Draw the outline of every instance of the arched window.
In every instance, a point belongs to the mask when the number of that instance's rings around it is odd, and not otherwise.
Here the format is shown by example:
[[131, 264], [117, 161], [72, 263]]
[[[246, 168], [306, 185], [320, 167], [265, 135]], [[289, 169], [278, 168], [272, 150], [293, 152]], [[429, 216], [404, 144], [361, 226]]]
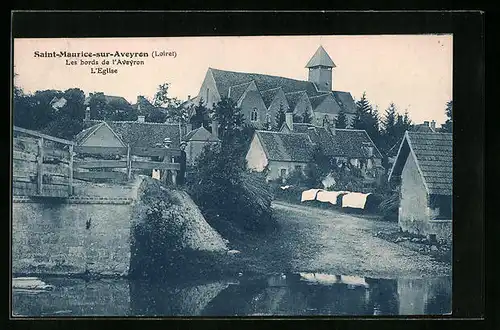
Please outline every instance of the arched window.
[[251, 120], [252, 122], [256, 122], [258, 119], [258, 115], [257, 108], [253, 108], [252, 112], [251, 113]]

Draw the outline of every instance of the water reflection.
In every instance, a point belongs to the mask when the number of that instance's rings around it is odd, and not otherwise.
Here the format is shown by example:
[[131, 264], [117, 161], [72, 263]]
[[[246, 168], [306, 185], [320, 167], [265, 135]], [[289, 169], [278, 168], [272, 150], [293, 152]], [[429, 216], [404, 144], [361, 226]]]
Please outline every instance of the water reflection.
[[301, 273], [299, 274], [284, 274], [254, 279], [241, 278], [236, 281], [227, 280], [207, 283], [152, 283], [143, 281], [113, 280], [102, 280], [88, 281], [73, 279], [43, 279], [47, 284], [55, 286], [52, 291], [33, 293], [13, 290], [13, 314], [28, 316], [201, 316], [310, 315], [441, 315], [451, 312], [451, 277], [420, 279], [379, 279], [323, 274]]

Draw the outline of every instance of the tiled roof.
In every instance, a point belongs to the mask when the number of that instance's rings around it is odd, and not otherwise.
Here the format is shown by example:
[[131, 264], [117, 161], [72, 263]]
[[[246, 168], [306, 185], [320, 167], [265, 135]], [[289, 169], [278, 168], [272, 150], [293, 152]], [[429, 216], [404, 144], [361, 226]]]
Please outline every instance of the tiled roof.
[[304, 91], [298, 91], [296, 92], [286, 93], [285, 96], [289, 105], [291, 112], [295, 107], [296, 105], [303, 96], [305, 95], [307, 96], [306, 92]]
[[322, 94], [324, 95], [319, 95], [314, 97], [310, 97], [310, 100], [313, 110], [317, 108], [325, 99], [329, 94]]
[[165, 138], [170, 138], [172, 142], [172, 148], [179, 148], [181, 137], [179, 124], [155, 123], [127, 121], [111, 121], [106, 123], [121, 137], [125, 144], [128, 144], [132, 147], [153, 147], [158, 143], [163, 143]]
[[312, 82], [298, 80], [276, 76], [260, 74], [228, 71], [211, 68], [212, 73], [218, 90], [221, 96], [227, 96], [230, 87], [253, 81], [255, 81], [257, 88], [261, 91], [281, 87], [285, 93], [300, 91], [306, 91], [307, 95], [314, 96], [322, 93], [318, 92]]
[[419, 168], [429, 194], [444, 195], [452, 195], [452, 191], [453, 179], [452, 174], [453, 170], [452, 133], [422, 132], [415, 132], [407, 131], [401, 146], [396, 160], [391, 171], [389, 178], [400, 175], [410, 151], [414, 153]]
[[333, 67], [337, 67], [336, 66], [326, 51], [321, 45], [307, 64], [306, 67], [309, 68], [317, 66]]
[[248, 87], [252, 82], [251, 81], [249, 82], [238, 85], [232, 86], [229, 89], [229, 96], [234, 102], [238, 102], [241, 97]]
[[[318, 91], [313, 82], [292, 79], [283, 77], [260, 74], [229, 71], [210, 68], [216, 84], [217, 89], [221, 96], [227, 96], [231, 87], [231, 98], [234, 98], [234, 86], [238, 90], [246, 86], [253, 81], [259, 91], [266, 91], [261, 93], [266, 105], [270, 102], [269, 97], [270, 91], [280, 87], [285, 94], [303, 92], [310, 98], [321, 95], [325, 95], [325, 92]], [[356, 114], [356, 107], [353, 98], [349, 92], [337, 91], [333, 91], [332, 94], [339, 106], [343, 108], [346, 113]], [[294, 108], [295, 105], [290, 104], [290, 108]]]
[[[124, 97], [118, 96], [104, 95], [105, 100], [108, 105], [110, 102], [123, 103], [130, 104]], [[86, 97], [86, 98], [84, 102], [84, 105], [88, 105], [93, 97], [94, 95]]]
[[257, 130], [255, 133], [258, 137], [264, 149], [268, 160], [281, 161], [306, 162], [312, 161], [313, 151], [313, 145], [308, 135], [307, 134], [293, 133], [286, 133], [267, 131], [261, 131]]
[[369, 158], [368, 149], [363, 147], [373, 147], [373, 157], [378, 158], [382, 158], [381, 154], [372, 141], [365, 130], [347, 129], [335, 129], [335, 135], [332, 134], [327, 128], [310, 124], [300, 123], [294, 123], [293, 128], [294, 132], [303, 133], [308, 134], [313, 142], [317, 144], [325, 155], [332, 157], [363, 158]]
[[271, 105], [271, 103], [278, 92], [279, 92], [280, 88], [281, 87], [277, 87], [275, 88], [263, 91], [261, 91], [261, 96], [267, 108]]
[[414, 125], [410, 130], [410, 131], [417, 132], [434, 132], [430, 126], [425, 124], [416, 124], [418, 125]]
[[183, 137], [183, 141], [211, 141], [215, 142], [216, 141], [220, 141], [214, 135], [201, 125], [200, 127], [193, 130], [186, 134], [184, 138]]
[[351, 94], [349, 92], [339, 91], [333, 91], [332, 94], [337, 102], [343, 109], [346, 113], [356, 114], [356, 106]]
[[89, 136], [96, 131], [97, 131], [97, 129], [103, 125], [103, 122], [99, 122], [85, 129], [80, 132], [75, 136], [74, 141], [77, 144], [79, 144], [83, 142]]

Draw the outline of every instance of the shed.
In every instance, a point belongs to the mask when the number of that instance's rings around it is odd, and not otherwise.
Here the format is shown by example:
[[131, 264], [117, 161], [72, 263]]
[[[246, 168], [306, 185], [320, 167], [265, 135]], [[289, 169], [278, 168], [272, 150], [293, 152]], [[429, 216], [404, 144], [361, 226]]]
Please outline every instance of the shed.
[[388, 178], [391, 183], [400, 185], [400, 204], [398, 218], [399, 225], [403, 231], [426, 236], [431, 235], [447, 240], [451, 240], [452, 216], [452, 193], [453, 179], [452, 175], [453, 169], [452, 162], [452, 134], [448, 133], [426, 132], [413, 132], [407, 131], [399, 147], [398, 153]]

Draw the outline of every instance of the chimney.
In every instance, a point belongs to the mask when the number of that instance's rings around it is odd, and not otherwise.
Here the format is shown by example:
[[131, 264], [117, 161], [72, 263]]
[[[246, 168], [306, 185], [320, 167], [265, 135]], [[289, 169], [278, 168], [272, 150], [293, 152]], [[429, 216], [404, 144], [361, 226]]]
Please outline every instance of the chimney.
[[285, 115], [285, 120], [286, 124], [290, 130], [291, 131], [293, 131], [293, 113], [291, 112], [286, 112]]
[[424, 121], [423, 125], [424, 123], [424, 126], [429, 127], [429, 121]]
[[436, 121], [434, 120], [431, 121], [431, 126], [430, 126], [433, 131], [435, 131], [436, 127]]
[[218, 120], [214, 119], [212, 119], [212, 125], [211, 123], [212, 129], [212, 134], [215, 138], [219, 138], [218, 133]]
[[191, 95], [188, 95], [187, 98], [187, 100], [191, 100]]
[[141, 115], [139, 116], [138, 117], [137, 121], [141, 123], [144, 123], [145, 121], [145, 116]]
[[85, 119], [84, 117], [85, 121], [91, 120], [90, 119], [90, 108], [91, 107], [87, 106], [85, 112]]

